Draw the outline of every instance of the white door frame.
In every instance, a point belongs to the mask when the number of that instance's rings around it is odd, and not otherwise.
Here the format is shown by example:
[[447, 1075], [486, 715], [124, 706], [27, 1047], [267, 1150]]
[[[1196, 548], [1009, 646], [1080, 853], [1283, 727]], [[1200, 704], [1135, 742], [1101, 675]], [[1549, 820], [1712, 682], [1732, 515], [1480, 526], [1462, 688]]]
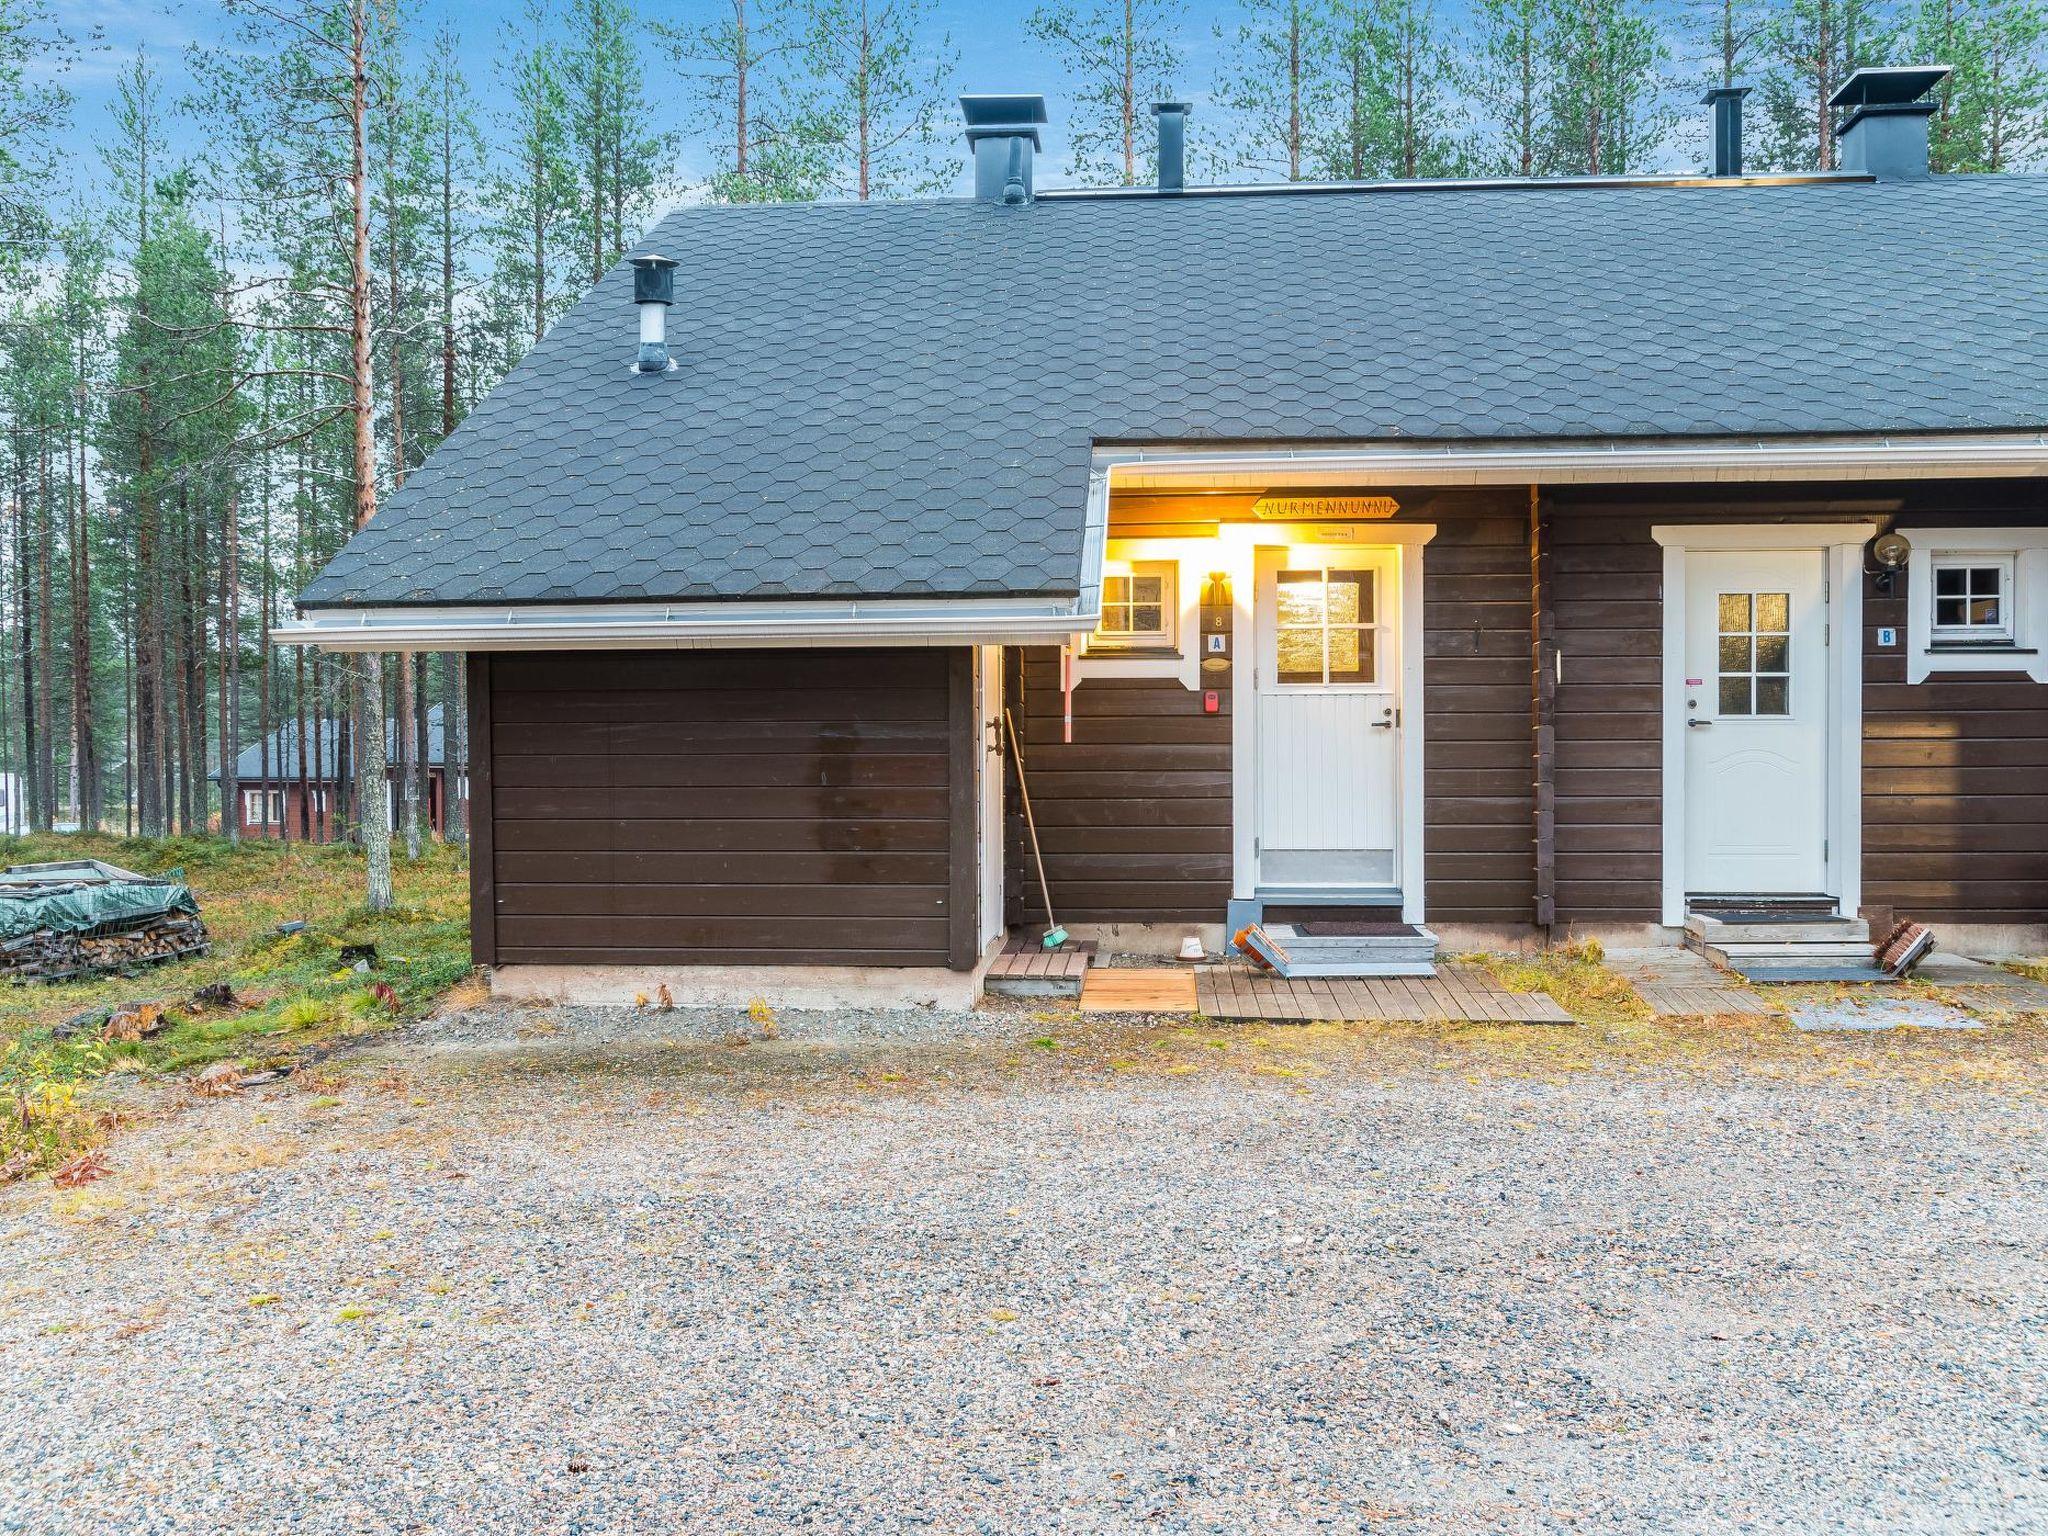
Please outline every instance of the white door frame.
[[1395, 552], [1401, 731], [1397, 791], [1399, 797], [1397, 866], [1403, 922], [1424, 922], [1424, 704], [1423, 553], [1437, 526], [1427, 523], [1376, 523], [1368, 524], [1252, 528], [1228, 545], [1232, 587], [1233, 719], [1232, 741], [1233, 899], [1257, 897], [1256, 825], [1257, 719], [1254, 678], [1259, 659], [1256, 617], [1256, 557], [1260, 547], [1303, 545], [1344, 549], [1377, 549]]
[[1860, 906], [1862, 681], [1862, 550], [1879, 529], [1875, 522], [1656, 525], [1650, 532], [1663, 551], [1662, 664], [1662, 840], [1661, 923], [1676, 928], [1685, 922], [1686, 818], [1685, 677], [1687, 554], [1689, 550], [1746, 552], [1819, 551], [1824, 555], [1828, 657], [1826, 893], [1836, 897], [1845, 915], [1854, 916]]
[[978, 825], [978, 898], [977, 949], [983, 953], [1005, 934], [1005, 901], [1004, 836], [1006, 743], [1000, 735], [1004, 700], [1002, 694], [1002, 648], [997, 646], [975, 647], [973, 685]]

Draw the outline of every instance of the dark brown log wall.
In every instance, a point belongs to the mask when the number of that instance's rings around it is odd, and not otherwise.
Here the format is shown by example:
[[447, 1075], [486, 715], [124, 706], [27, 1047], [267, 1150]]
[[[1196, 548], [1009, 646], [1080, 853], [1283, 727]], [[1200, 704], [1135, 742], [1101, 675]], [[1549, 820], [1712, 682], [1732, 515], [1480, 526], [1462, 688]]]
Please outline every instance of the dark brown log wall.
[[1430, 922], [1528, 923], [1534, 920], [1534, 778], [1530, 708], [1530, 632], [1531, 598], [1526, 492], [1515, 490], [1440, 496], [1412, 512], [1418, 520], [1435, 520], [1438, 532], [1424, 550], [1425, 838], [1425, 909]]
[[490, 745], [477, 793], [479, 889], [477, 955], [487, 963], [971, 965], [974, 956], [971, 653], [965, 650], [879, 650], [522, 654], [480, 658], [473, 740]]
[[[1074, 691], [1074, 741], [1062, 743], [1058, 655], [1051, 647], [1009, 652], [1005, 694], [1018, 720], [1056, 913], [1064, 922], [1220, 922], [1231, 888], [1231, 748], [1235, 670], [1203, 674], [1203, 686], [1220, 692], [1221, 714], [1204, 716], [1201, 696], [1172, 679], [1089, 678]], [[1528, 922], [1533, 913], [1533, 794], [1528, 701], [1530, 595], [1525, 492], [1402, 492], [1404, 518], [1439, 526], [1424, 555], [1426, 906], [1441, 921]], [[1043, 918], [1014, 780], [1008, 802], [1007, 890], [1010, 921], [1030, 924]], [[1203, 627], [1230, 626], [1229, 607], [1203, 607]], [[1198, 526], [1162, 525], [1169, 532], [1201, 532]]]
[[[1917, 599], [1901, 572], [1897, 592], [1887, 599], [1866, 590], [1863, 861], [1865, 905], [1930, 922], [2048, 923], [2048, 688], [2021, 674], [1934, 674], [1918, 685], [1905, 684], [1907, 603]], [[2033, 486], [1975, 492], [1965, 483], [1944, 501], [1965, 497], [1979, 504], [1966, 512], [1902, 513], [1895, 521], [1915, 525], [1996, 525], [2021, 518], [2038, 525], [2048, 513], [2048, 494]], [[1875, 646], [1879, 626], [1897, 628], [1901, 644], [1890, 649]], [[2020, 603], [2048, 601], [2048, 594], [2021, 592]]]
[[[1851, 517], [1911, 526], [2039, 523], [2048, 513], [2048, 494], [2033, 484], [1967, 481], [1883, 486], [1546, 491], [1558, 638], [1565, 662], [1556, 700], [1557, 906], [1563, 922], [1654, 922], [1660, 905], [1662, 552], [1649, 535], [1655, 523], [1805, 521]], [[1903, 575], [1895, 597], [1864, 591], [1864, 905], [1934, 922], [2048, 922], [2048, 688], [2021, 677], [1936, 675], [1921, 685], [1905, 685], [1906, 592]], [[1898, 629], [1899, 646], [1876, 647], [1879, 626]]]
[[[1049, 647], [1006, 651], [1005, 699], [1019, 732], [1055, 913], [1062, 922], [1221, 922], [1231, 890], [1231, 728], [1235, 667], [1203, 675], [1203, 688], [1219, 692], [1219, 714], [1205, 714], [1202, 696], [1173, 679], [1089, 678], [1073, 691], [1074, 741], [1064, 744], [1058, 651]], [[1006, 803], [1006, 906], [1011, 922], [1033, 926], [1045, 920], [1013, 766]], [[1203, 632], [1220, 620], [1228, 631], [1229, 609], [1203, 606]]]

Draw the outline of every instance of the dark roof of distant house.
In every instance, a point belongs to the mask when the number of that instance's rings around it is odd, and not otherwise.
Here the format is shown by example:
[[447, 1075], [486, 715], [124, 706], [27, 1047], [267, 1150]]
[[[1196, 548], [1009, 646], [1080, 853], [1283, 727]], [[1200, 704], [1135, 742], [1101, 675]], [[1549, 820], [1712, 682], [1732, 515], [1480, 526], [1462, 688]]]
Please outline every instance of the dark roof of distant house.
[[636, 374], [631, 271], [615, 268], [562, 320], [301, 596], [307, 606], [1068, 594], [1078, 591], [1091, 449], [1099, 444], [1642, 438], [1911, 433], [2048, 427], [2048, 178], [1956, 176], [1895, 182], [1524, 188], [1041, 200], [1019, 208], [968, 200], [690, 208], [665, 217], [638, 248], [677, 259], [669, 374]]
[[[298, 722], [294, 718], [270, 732], [269, 776], [272, 781], [295, 780], [299, 775]], [[317, 723], [319, 750], [314, 751], [316, 724], [310, 716], [306, 723], [306, 746], [319, 770], [308, 776], [317, 780], [333, 780], [339, 748], [337, 720], [323, 719]], [[426, 760], [429, 767], [442, 767], [445, 760], [445, 748], [442, 705], [433, 705], [428, 712], [428, 750]], [[237, 780], [260, 781], [264, 773], [262, 741], [242, 749], [236, 760]], [[395, 723], [387, 719], [385, 726], [387, 758], [394, 756]]]

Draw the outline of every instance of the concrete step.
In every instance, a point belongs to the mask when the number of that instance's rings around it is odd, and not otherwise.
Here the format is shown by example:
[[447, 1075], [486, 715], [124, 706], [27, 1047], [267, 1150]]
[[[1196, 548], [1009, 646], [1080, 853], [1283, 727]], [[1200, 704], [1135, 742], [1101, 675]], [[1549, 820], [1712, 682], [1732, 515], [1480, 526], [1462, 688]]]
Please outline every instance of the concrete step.
[[1732, 943], [1789, 943], [1865, 941], [1869, 938], [1868, 923], [1861, 918], [1831, 917], [1803, 915], [1763, 920], [1751, 919], [1727, 920], [1711, 914], [1694, 913], [1685, 920], [1687, 934], [1707, 944], [1722, 946]]
[[1874, 954], [1874, 946], [1865, 942], [1751, 943], [1717, 943], [1706, 946], [1710, 951], [1744, 963], [1764, 962], [1776, 959], [1797, 959], [1812, 962], [1840, 959], [1860, 959], [1867, 962]]

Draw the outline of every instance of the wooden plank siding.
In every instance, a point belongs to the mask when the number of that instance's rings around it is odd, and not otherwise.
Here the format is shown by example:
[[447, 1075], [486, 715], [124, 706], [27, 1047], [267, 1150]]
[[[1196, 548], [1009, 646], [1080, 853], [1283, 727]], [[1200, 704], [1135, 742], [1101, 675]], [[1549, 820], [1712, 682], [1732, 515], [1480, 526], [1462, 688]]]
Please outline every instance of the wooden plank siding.
[[1439, 495], [1411, 515], [1436, 522], [1438, 531], [1424, 551], [1424, 900], [1430, 921], [1527, 924], [1535, 917], [1534, 804], [1530, 711], [1531, 587], [1526, 491], [1514, 489]]
[[[1951, 922], [2037, 924], [2048, 922], [2048, 688], [2021, 674], [1934, 674], [1918, 685], [1905, 684], [1907, 604], [1925, 597], [1911, 593], [1904, 571], [1891, 598], [1865, 591], [1864, 680], [1864, 904], [1930, 923]], [[1963, 482], [1934, 504], [1904, 510], [1890, 521], [1914, 527], [1991, 526], [2048, 519], [2048, 489], [2035, 484], [1977, 490]], [[1900, 645], [1880, 649], [1874, 641], [1879, 626], [1897, 628]], [[2048, 594], [2021, 591], [2019, 603], [2048, 601]]]
[[[1073, 691], [1074, 741], [1064, 742], [1058, 649], [1037, 647], [1005, 651], [1004, 696], [1020, 737], [1053, 906], [1065, 923], [1221, 922], [1231, 889], [1231, 728], [1236, 657], [1227, 669], [1202, 674], [1202, 687], [1219, 692], [1219, 714], [1204, 714], [1202, 692], [1191, 692], [1175, 679], [1089, 678]], [[1016, 925], [1041, 926], [1045, 918], [1012, 765], [1006, 808], [1006, 914]], [[1202, 629], [1229, 625], [1230, 608], [1202, 606]]]
[[[1063, 744], [1058, 652], [1049, 647], [1006, 652], [1005, 700], [1016, 715], [1055, 908], [1062, 921], [1097, 923], [1211, 923], [1223, 920], [1231, 883], [1233, 685], [1242, 659], [1233, 654], [1229, 671], [1202, 674], [1202, 688], [1219, 690], [1221, 713], [1204, 715], [1201, 694], [1172, 679], [1087, 678], [1074, 692], [1074, 742]], [[1439, 526], [1424, 555], [1425, 898], [1431, 917], [1446, 921], [1526, 923], [1533, 916], [1533, 798], [1529, 733], [1530, 587], [1526, 492], [1511, 490], [1403, 493], [1404, 517]], [[1007, 812], [1006, 913], [1013, 924], [1044, 920], [1014, 781]], [[1203, 606], [1202, 629], [1230, 628], [1230, 608]], [[1161, 519], [1141, 531], [1180, 526]]]
[[828, 963], [970, 967], [974, 959], [971, 653], [964, 649], [506, 654], [474, 662], [475, 739], [490, 743], [478, 804], [479, 960], [510, 964], [739, 964]]
[[[1560, 921], [1654, 922], [1660, 910], [1662, 553], [1649, 534], [1654, 524], [1867, 519], [1888, 526], [2039, 524], [2048, 513], [2048, 491], [2031, 482], [1959, 481], [1878, 485], [1749, 487], [1561, 488], [1545, 492], [1563, 681], [1556, 696], [1557, 876]], [[1933, 922], [2038, 923], [2048, 919], [2048, 689], [2020, 676], [1937, 676], [1920, 685], [1905, 685], [1906, 592], [1903, 572], [1896, 596], [1882, 598], [1866, 583], [1864, 615], [1863, 897], [1865, 906]], [[1898, 629], [1899, 646], [1876, 647], [1879, 626]]]

